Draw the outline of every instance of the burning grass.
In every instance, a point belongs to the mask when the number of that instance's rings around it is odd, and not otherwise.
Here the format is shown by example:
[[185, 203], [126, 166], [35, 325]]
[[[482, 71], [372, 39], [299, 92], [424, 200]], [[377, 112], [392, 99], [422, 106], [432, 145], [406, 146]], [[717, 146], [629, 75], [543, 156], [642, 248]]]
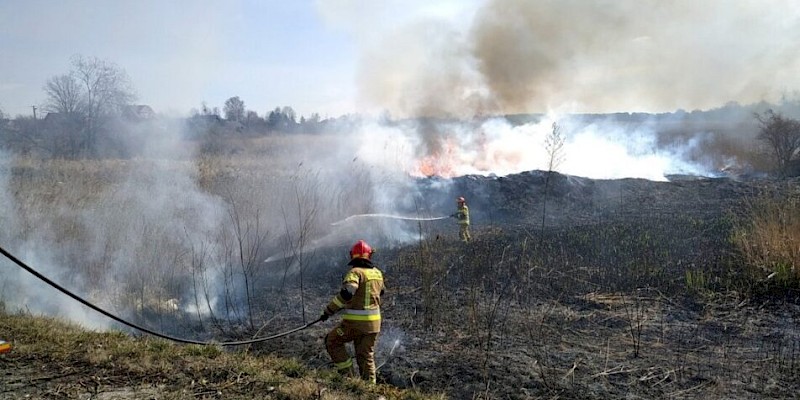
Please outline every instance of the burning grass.
[[[380, 382], [389, 384], [374, 389], [331, 375], [320, 339], [331, 326], [315, 326], [290, 337], [240, 352], [228, 352], [215, 347], [179, 346], [148, 338], [130, 339], [123, 334], [86, 332], [51, 319], [4, 313], [0, 322], [1, 339], [16, 341], [13, 354], [0, 357], [10, 395], [48, 396], [113, 393], [132, 398], [368, 398], [380, 394], [392, 398], [430, 398], [416, 392], [403, 392], [392, 386], [463, 398], [698, 398], [791, 397], [798, 387], [800, 340], [795, 326], [798, 310], [789, 284], [774, 292], [761, 266], [794, 265], [795, 202], [779, 200], [771, 207], [742, 207], [762, 183], [713, 180], [661, 183], [640, 180], [596, 181], [554, 174], [544, 194], [542, 173], [532, 172], [499, 178], [468, 177], [419, 183], [427, 197], [453, 199], [449, 189], [469, 196], [475, 241], [467, 245], [455, 240], [455, 225], [410, 222], [415, 241], [379, 249], [377, 261], [387, 275], [385, 335], [379, 342]], [[292, 327], [321, 310], [340, 278], [341, 246], [316, 246], [313, 240], [332, 231], [328, 223], [371, 210], [376, 194], [346, 189], [385, 185], [360, 169], [356, 161], [337, 187], [320, 171], [256, 156], [270, 147], [260, 139], [244, 152], [209, 155], [196, 162], [92, 161], [86, 164], [26, 161], [11, 170], [10, 187], [20, 208], [18, 228], [12, 235], [16, 242], [59, 243], [58, 265], [82, 274], [85, 292], [110, 296], [116, 311], [135, 310], [134, 319], [156, 329], [186, 335], [242, 338]], [[150, 198], [166, 187], [171, 197], [153, 210], [121, 195], [121, 180]], [[181, 301], [169, 315], [146, 303], [174, 298]], [[215, 212], [221, 217], [214, 226], [198, 224]], [[0, 286], [0, 301], [15, 288]], [[90, 223], [100, 220], [108, 225], [96, 232]], [[794, 187], [794, 181], [766, 185]], [[440, 209], [433, 201], [424, 212]], [[261, 263], [274, 255], [281, 262]], [[540, 206], [547, 195], [547, 214]], [[202, 208], [211, 202], [220, 208]]]

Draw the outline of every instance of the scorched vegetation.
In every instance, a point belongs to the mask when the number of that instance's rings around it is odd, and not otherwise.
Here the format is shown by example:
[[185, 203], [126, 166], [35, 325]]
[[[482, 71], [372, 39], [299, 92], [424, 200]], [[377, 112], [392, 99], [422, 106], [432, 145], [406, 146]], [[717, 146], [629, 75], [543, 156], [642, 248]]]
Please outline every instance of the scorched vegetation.
[[[83, 309], [4, 261], [1, 266], [14, 283], [0, 286], [0, 297], [7, 305], [0, 323], [0, 337], [14, 343], [14, 350], [0, 357], [3, 396], [70, 398], [102, 394], [124, 398], [386, 398], [716, 398], [793, 397], [800, 386], [800, 334], [796, 327], [797, 307], [797, 180], [702, 178], [660, 182], [637, 179], [593, 180], [541, 170], [498, 177], [421, 178], [398, 182], [392, 174], [375, 174], [355, 157], [343, 173], [316, 167], [304, 153], [309, 138], [318, 144], [335, 143], [335, 135], [296, 135], [215, 141], [214, 151], [195, 158], [175, 155], [152, 158], [70, 160], [12, 156], [1, 165], [12, 210], [4, 220], [6, 248], [78, 294], [115, 313], [152, 329], [197, 340], [238, 340], [278, 333], [313, 321], [336, 290], [350, 242], [364, 237], [378, 249], [375, 260], [385, 272], [388, 291], [383, 303], [384, 327], [378, 347], [379, 387], [334, 377], [321, 339], [333, 324], [317, 324], [290, 336], [245, 347], [180, 346], [144, 336]], [[381, 189], [410, 193], [414, 203], [396, 203], [394, 212], [421, 220], [344, 219], [353, 215], [380, 212]], [[428, 218], [451, 214], [456, 194], [469, 198], [474, 242], [459, 242], [453, 221]], [[83, 323], [82, 329], [39, 315], [47, 310]], [[23, 297], [29, 307], [10, 307]], [[275, 158], [283, 154], [295, 155], [291, 162]]]

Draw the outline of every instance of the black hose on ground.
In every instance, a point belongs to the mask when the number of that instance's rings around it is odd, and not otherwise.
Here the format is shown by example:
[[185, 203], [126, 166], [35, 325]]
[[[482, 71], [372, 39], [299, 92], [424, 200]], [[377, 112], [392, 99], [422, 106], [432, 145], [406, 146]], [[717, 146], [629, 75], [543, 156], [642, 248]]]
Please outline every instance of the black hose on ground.
[[37, 271], [30, 267], [0, 246], [0, 253], [20, 267], [54, 288], [69, 296], [84, 305], [98, 312], [111, 319], [129, 327], [154, 336], [176, 342], [188, 344], [207, 345], [230, 346], [244, 345], [273, 340], [307, 328], [321, 321], [321, 318], [291, 330], [270, 336], [239, 341], [221, 342], [205, 342], [175, 337], [157, 332], [125, 320], [93, 304], [59, 285]]

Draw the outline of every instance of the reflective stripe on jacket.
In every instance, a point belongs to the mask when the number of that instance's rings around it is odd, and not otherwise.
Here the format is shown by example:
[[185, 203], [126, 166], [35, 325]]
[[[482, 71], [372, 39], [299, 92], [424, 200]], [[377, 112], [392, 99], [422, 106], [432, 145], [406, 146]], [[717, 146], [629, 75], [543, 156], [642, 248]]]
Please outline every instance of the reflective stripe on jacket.
[[469, 209], [468, 207], [465, 203], [463, 206], [458, 208], [457, 215], [457, 219], [459, 224], [465, 225], [469, 225], [470, 224], [469, 213]]
[[380, 332], [381, 315], [380, 311], [381, 297], [384, 287], [383, 273], [368, 260], [364, 259], [354, 259], [348, 264], [352, 267], [345, 275], [343, 279], [342, 288], [358, 286], [352, 297], [347, 301], [343, 299], [341, 292], [334, 297], [326, 308], [325, 313], [331, 315], [344, 308], [343, 317], [344, 322], [360, 324], [366, 332]]

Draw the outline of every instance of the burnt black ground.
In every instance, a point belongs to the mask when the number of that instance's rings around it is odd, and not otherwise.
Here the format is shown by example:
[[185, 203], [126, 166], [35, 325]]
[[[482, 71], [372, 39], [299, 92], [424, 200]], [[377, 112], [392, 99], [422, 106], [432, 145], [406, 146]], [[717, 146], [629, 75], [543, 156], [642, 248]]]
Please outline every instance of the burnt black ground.
[[[746, 215], [750, 202], [763, 193], [798, 194], [797, 180], [686, 179], [669, 183], [633, 179], [600, 181], [534, 171], [500, 178], [467, 176], [443, 186], [435, 179], [419, 180], [420, 196], [439, 201], [428, 204], [430, 213], [452, 209], [455, 195], [467, 196], [472, 214], [474, 242], [459, 243], [454, 221], [410, 225], [419, 231], [419, 239], [403, 245], [378, 249], [375, 260], [385, 273], [388, 290], [383, 304], [384, 325], [377, 352], [380, 383], [446, 393], [452, 399], [616, 398], [715, 399], [795, 398], [800, 387], [800, 333], [796, 326], [800, 312], [795, 291], [773, 287], [763, 271], [746, 268], [730, 236]], [[341, 248], [319, 249], [308, 257], [301, 291], [298, 273], [284, 279], [280, 268], [258, 284], [258, 329], [240, 326], [211, 334], [238, 339], [281, 332], [315, 319], [337, 289], [345, 267]], [[292, 357], [310, 368], [331, 368], [322, 338], [337, 322], [336, 318], [289, 336], [249, 347], [247, 351]], [[201, 328], [171, 317], [147, 320], [151, 327], [185, 337], [214, 329], [207, 323]]]
[[[420, 225], [424, 237], [416, 243], [382, 251], [375, 258], [385, 271], [389, 288], [384, 307], [384, 330], [378, 354], [381, 380], [387, 384], [446, 392], [453, 398], [519, 399], [540, 398], [701, 398], [716, 399], [793, 398], [800, 387], [800, 334], [795, 325], [800, 312], [794, 291], [771, 289], [765, 272], [746, 269], [730, 237], [752, 200], [766, 192], [794, 193], [797, 181], [752, 180], [691, 178], [667, 183], [634, 179], [599, 181], [535, 171], [501, 178], [460, 177], [446, 197], [436, 192], [441, 185], [426, 179], [419, 184], [433, 196], [450, 199], [458, 192], [470, 199], [475, 241], [469, 244], [459, 243], [454, 224]], [[315, 368], [329, 365], [321, 338], [334, 324], [329, 322], [277, 343], [267, 343], [258, 350], [300, 358]], [[309, 312], [315, 315], [334, 292], [339, 272], [322, 262], [306, 295]]]

